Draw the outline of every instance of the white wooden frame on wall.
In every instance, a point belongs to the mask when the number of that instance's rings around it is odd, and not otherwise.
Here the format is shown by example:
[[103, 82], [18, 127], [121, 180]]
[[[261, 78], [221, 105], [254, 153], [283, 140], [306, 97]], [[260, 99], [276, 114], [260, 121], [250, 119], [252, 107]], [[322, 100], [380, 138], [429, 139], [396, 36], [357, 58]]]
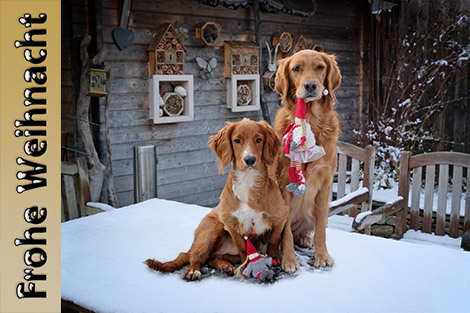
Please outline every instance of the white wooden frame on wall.
[[[154, 124], [173, 123], [191, 121], [194, 119], [194, 90], [193, 75], [154, 75], [149, 80], [149, 99], [150, 119], [152, 119]], [[158, 98], [160, 94], [160, 83], [166, 83], [164, 82], [174, 83], [185, 88], [187, 94], [184, 98], [184, 109], [180, 116], [160, 116], [160, 108]]]
[[[256, 111], [260, 109], [260, 96], [259, 92], [260, 88], [260, 79], [258, 74], [240, 75], [232, 74], [230, 78], [227, 78], [227, 107], [231, 109], [233, 112], [237, 112]], [[242, 81], [247, 82], [247, 84], [250, 88], [252, 92], [252, 99], [250, 105], [239, 106], [237, 102], [237, 94], [238, 86]]]

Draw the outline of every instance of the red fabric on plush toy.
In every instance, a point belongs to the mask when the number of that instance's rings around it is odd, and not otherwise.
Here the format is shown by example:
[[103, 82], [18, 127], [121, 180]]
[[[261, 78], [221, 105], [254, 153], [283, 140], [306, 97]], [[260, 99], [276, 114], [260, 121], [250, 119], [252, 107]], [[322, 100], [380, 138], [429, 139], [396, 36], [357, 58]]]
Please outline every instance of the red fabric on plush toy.
[[246, 248], [248, 263], [244, 271], [243, 272], [243, 276], [246, 278], [251, 276], [257, 278], [262, 281], [268, 280], [272, 279], [274, 273], [270, 270], [269, 266], [276, 266], [277, 262], [271, 258], [267, 258], [261, 257], [259, 253], [253, 245], [248, 237], [245, 236], [244, 238], [246, 241]]
[[317, 146], [315, 138], [310, 126], [306, 121], [306, 104], [304, 99], [300, 98], [297, 101], [295, 120], [293, 123], [289, 124], [283, 134], [283, 138], [282, 143], [284, 147], [285, 155], [291, 159], [291, 166], [289, 169], [290, 184], [285, 187], [289, 192], [293, 192], [297, 196], [302, 196], [306, 189], [306, 185], [303, 171], [301, 168], [301, 163], [306, 163], [314, 161], [326, 154], [323, 147]]

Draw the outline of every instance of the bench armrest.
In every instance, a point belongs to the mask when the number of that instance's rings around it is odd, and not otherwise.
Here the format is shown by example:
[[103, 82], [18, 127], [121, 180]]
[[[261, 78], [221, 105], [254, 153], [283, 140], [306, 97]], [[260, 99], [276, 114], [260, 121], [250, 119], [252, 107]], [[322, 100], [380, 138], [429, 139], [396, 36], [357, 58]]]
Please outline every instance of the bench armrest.
[[369, 197], [369, 188], [364, 187], [348, 194], [341, 198], [336, 200], [329, 203], [329, 210], [328, 217], [339, 213], [355, 207], [355, 205], [359, 204], [363, 202], [368, 201]]
[[372, 211], [368, 211], [360, 213], [353, 221], [353, 228], [360, 231], [379, 221], [388, 216], [396, 213], [401, 210], [405, 208], [406, 204], [403, 197], [400, 196], [388, 202], [382, 206]]

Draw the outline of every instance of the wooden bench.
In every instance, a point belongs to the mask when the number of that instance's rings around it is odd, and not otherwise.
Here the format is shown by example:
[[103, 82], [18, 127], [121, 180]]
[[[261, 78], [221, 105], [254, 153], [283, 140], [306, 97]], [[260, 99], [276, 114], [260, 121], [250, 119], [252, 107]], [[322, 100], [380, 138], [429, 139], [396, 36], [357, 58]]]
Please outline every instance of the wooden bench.
[[[342, 215], [345, 213], [354, 218], [358, 212], [358, 207], [363, 212], [372, 210], [372, 197], [374, 173], [375, 148], [369, 145], [364, 149], [354, 145], [345, 142], [337, 141], [338, 160], [337, 171], [333, 178], [332, 189], [330, 199], [336, 199], [330, 202], [328, 216], [329, 218], [337, 214]], [[348, 219], [345, 219], [346, 223], [346, 229], [352, 230], [351, 223]], [[361, 232], [369, 234], [371, 229], [367, 228]]]
[[[454, 152], [437, 152], [421, 154], [412, 156], [411, 152], [401, 152], [398, 194], [396, 198], [379, 208], [372, 211], [359, 214], [355, 219], [353, 226], [356, 230], [362, 230], [392, 214], [396, 214], [397, 220], [393, 237], [399, 240], [407, 230], [408, 212], [410, 220], [409, 229], [420, 230], [424, 233], [433, 233], [438, 236], [448, 235], [453, 238], [461, 237], [465, 232], [470, 230], [470, 189], [468, 185], [470, 181], [470, 154]], [[463, 218], [461, 218], [461, 201], [462, 193], [465, 193], [465, 201]], [[450, 195], [450, 213], [446, 212], [448, 197]], [[435, 194], [437, 192], [437, 206], [433, 211]], [[446, 227], [446, 217], [449, 217], [448, 227]], [[420, 201], [422, 192], [424, 196], [424, 201]], [[466, 184], [463, 176], [466, 171]], [[411, 202], [408, 201], [411, 194]]]
[[99, 208], [87, 205], [91, 200], [91, 196], [86, 161], [84, 158], [80, 158], [75, 162], [61, 162], [62, 194], [62, 198], [61, 207], [62, 211], [61, 220], [62, 222], [102, 212], [104, 211]]
[[332, 195], [336, 200], [330, 202], [329, 216], [337, 214], [341, 212], [349, 211], [349, 215], [353, 217], [357, 216], [357, 206], [361, 204], [361, 211], [367, 211], [371, 210], [372, 200], [374, 160], [375, 158], [375, 148], [369, 145], [364, 149], [354, 145], [344, 142], [338, 141], [337, 145], [338, 157], [337, 173], [335, 175], [334, 180], [337, 184], [336, 192], [332, 190]]

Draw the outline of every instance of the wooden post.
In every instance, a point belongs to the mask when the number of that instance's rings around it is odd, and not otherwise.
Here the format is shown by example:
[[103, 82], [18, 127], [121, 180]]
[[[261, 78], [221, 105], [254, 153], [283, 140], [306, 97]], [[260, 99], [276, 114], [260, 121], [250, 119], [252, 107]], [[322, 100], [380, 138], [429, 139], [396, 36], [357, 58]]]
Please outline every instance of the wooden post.
[[[259, 0], [254, 0], [253, 3], [254, 14], [255, 30], [255, 35], [256, 43], [259, 47], [259, 55], [258, 59], [259, 65], [258, 69], [259, 69], [260, 81], [262, 82], [263, 78], [262, 76], [264, 71], [261, 70], [262, 66], [262, 47], [260, 44], [260, 15]], [[264, 96], [264, 84], [260, 83], [260, 103], [264, 120], [268, 123], [271, 124], [270, 118], [269, 109]]]
[[[117, 196], [115, 191], [111, 157], [111, 147], [109, 135], [108, 118], [109, 105], [108, 96], [98, 98], [99, 108], [99, 149], [98, 153], [101, 161], [105, 167], [105, 178], [103, 183], [102, 194], [99, 202], [106, 202], [115, 207], [119, 207]], [[95, 25], [95, 37], [96, 47], [98, 51], [104, 47], [102, 13], [101, 1], [97, 0], [93, 0]], [[111, 73], [108, 73], [108, 80], [109, 82]]]
[[411, 156], [411, 152], [405, 151], [401, 153], [400, 166], [398, 195], [403, 197], [404, 201], [404, 208], [397, 213], [397, 216], [395, 228], [395, 232], [392, 237], [395, 239], [399, 239], [403, 237], [403, 235], [406, 230], [408, 211], [409, 177], [410, 179], [409, 170], [409, 161]]
[[[369, 209], [367, 210], [372, 210], [373, 188], [374, 177], [375, 157], [375, 147], [368, 145], [365, 150], [367, 157], [364, 163], [364, 172], [365, 174], [363, 180], [363, 186], [369, 188], [369, 196], [367, 204], [362, 206], [363, 210], [365, 206]], [[371, 229], [368, 227], [364, 230], [366, 234], [370, 234]]]
[[80, 78], [80, 85], [79, 96], [77, 104], [77, 119], [78, 129], [83, 142], [89, 167], [90, 181], [91, 197], [92, 201], [98, 201], [101, 193], [104, 177], [105, 167], [101, 162], [94, 144], [90, 128], [89, 119], [90, 98], [87, 94], [87, 73], [93, 64], [98, 64], [103, 62], [108, 52], [105, 48], [102, 48], [95, 57], [93, 57], [90, 61], [87, 49], [91, 41], [91, 36], [87, 33], [83, 39], [80, 46], [82, 66], [82, 70]]

